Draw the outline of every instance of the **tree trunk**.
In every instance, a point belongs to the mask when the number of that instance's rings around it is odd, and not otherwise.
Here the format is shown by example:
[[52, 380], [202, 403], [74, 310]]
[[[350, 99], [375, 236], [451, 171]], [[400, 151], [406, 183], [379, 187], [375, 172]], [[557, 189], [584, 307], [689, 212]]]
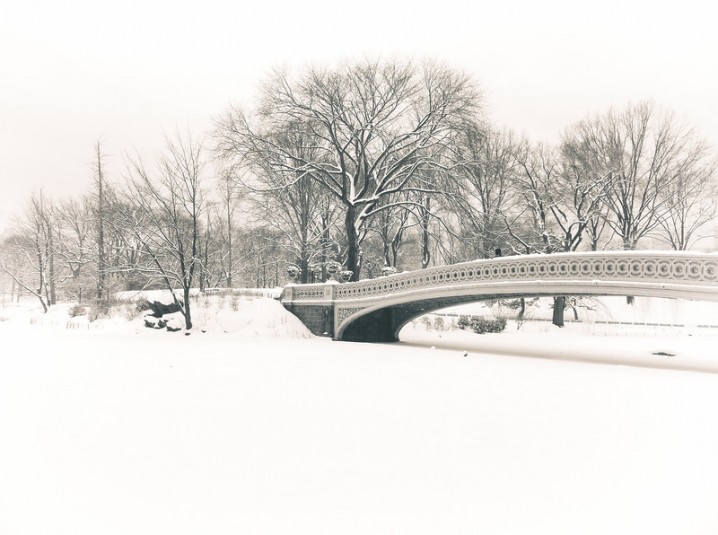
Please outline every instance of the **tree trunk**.
[[309, 261], [307, 257], [299, 259], [298, 264], [301, 271], [300, 276], [300, 283], [304, 284], [308, 283], [310, 274], [309, 271]]
[[346, 269], [352, 271], [352, 275], [350, 281], [354, 282], [359, 280], [359, 270], [360, 266], [359, 261], [359, 250], [358, 237], [355, 224], [356, 222], [356, 207], [352, 205], [348, 205], [346, 210], [345, 223], [347, 238], [347, 250]]
[[46, 303], [41, 294], [38, 294], [37, 296], [40, 302], [43, 309], [43, 313], [47, 313], [48, 311], [48, 307]]
[[98, 301], [105, 297], [106, 262], [104, 236], [104, 219], [105, 215], [104, 204], [104, 195], [103, 178], [101, 152], [99, 141], [96, 148], [97, 164], [98, 192], [98, 239], [97, 243], [98, 253], [98, 273], [96, 297]]
[[233, 251], [232, 230], [231, 211], [230, 200], [228, 197], [227, 204], [227, 232], [228, 240], [227, 244], [228, 248], [228, 266], [226, 280], [226, 288], [232, 288], [233, 282], [232, 278], [233, 262]]
[[423, 270], [428, 267], [431, 261], [430, 242], [430, 236], [429, 229], [431, 213], [430, 211], [431, 207], [431, 198], [427, 197], [425, 202], [422, 206], [421, 214], [421, 243], [422, 257], [421, 266]]
[[54, 250], [54, 246], [52, 230], [48, 225], [49, 250], [47, 256], [48, 256], [49, 276], [49, 289], [50, 287], [49, 304], [51, 305], [55, 305], [57, 301], [55, 273]]
[[385, 241], [383, 245], [383, 250], [384, 266], [387, 267], [393, 267], [392, 257], [391, 257], [389, 244]]
[[331, 258], [327, 254], [330, 250], [331, 245], [330, 222], [330, 214], [328, 208], [325, 208], [321, 215], [322, 226], [321, 249], [322, 272], [323, 280], [327, 281], [330, 277], [326, 269], [326, 265], [329, 260], [336, 260], [332, 253]]
[[[204, 269], [204, 265], [199, 274], [199, 288], [200, 292], [204, 292], [207, 287], [208, 283], [208, 278], [207, 274]], [[201, 256], [205, 256], [201, 253], [200, 252]]]
[[401, 239], [392, 242], [390, 249], [391, 253], [392, 262], [391, 266], [398, 269], [398, 258], [399, 250], [401, 246]]
[[187, 330], [192, 329], [191, 310], [190, 305], [190, 290], [187, 286], [183, 289], [184, 305], [184, 311], [185, 325]]
[[564, 327], [564, 319], [565, 301], [565, 297], [554, 297], [553, 317], [552, 321], [553, 325], [560, 327]]
[[[628, 238], [624, 238], [624, 250], [635, 250], [635, 245], [637, 245], [633, 242], [628, 240]], [[633, 305], [635, 300], [634, 296], [626, 296], [626, 300], [627, 304], [631, 306]]]

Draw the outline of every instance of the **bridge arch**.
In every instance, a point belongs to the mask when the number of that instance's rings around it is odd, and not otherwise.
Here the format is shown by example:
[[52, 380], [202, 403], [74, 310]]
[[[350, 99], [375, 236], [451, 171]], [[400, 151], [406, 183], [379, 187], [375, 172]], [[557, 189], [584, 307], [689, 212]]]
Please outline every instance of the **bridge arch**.
[[[385, 342], [398, 341], [401, 329], [413, 320], [425, 314], [453, 306], [469, 303], [502, 299], [567, 296], [601, 297], [610, 296], [670, 297], [677, 298], [677, 293], [663, 288], [652, 288], [638, 287], [631, 289], [624, 287], [611, 289], [598, 286], [595, 288], [573, 287], [567, 283], [558, 287], [532, 287], [525, 285], [516, 287], [503, 292], [492, 291], [488, 293], [481, 290], [469, 289], [457, 295], [421, 296], [416, 295], [409, 298], [399, 299], [364, 308], [347, 317], [335, 331], [335, 339], [347, 341], [368, 341]], [[699, 299], [695, 294], [681, 292], [680, 298], [691, 299]], [[712, 299], [718, 301], [718, 297]]]
[[401, 328], [412, 319], [433, 310], [475, 301], [524, 297], [575, 296], [636, 296], [681, 298], [697, 300], [718, 300], [718, 256], [691, 253], [662, 251], [655, 252], [621, 251], [609, 253], [571, 253], [507, 257], [463, 263], [340, 285], [307, 285], [293, 288], [283, 296], [283, 303], [301, 318], [313, 311], [312, 307], [323, 306], [326, 314], [333, 316], [329, 331], [336, 340], [366, 341], [396, 341]]

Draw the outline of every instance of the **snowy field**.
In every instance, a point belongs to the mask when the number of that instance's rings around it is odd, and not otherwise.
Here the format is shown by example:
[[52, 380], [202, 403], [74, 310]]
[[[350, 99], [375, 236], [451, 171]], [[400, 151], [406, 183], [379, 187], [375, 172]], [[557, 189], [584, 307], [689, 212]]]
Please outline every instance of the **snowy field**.
[[545, 534], [717, 534], [718, 523], [718, 330], [696, 327], [707, 318], [718, 324], [717, 305], [641, 300], [630, 310], [609, 302], [603, 316], [634, 323], [653, 319], [686, 326], [670, 330], [647, 327], [571, 324], [559, 332], [545, 322], [509, 326], [506, 333], [491, 335], [426, 330], [421, 321], [407, 328], [399, 345], [346, 344], [313, 337], [274, 300], [242, 297], [232, 303], [209, 299], [195, 311], [198, 327], [188, 336], [142, 328], [142, 319], [69, 320], [62, 306], [45, 317], [28, 305], [0, 309], [0, 534], [98, 535], [131, 534]]

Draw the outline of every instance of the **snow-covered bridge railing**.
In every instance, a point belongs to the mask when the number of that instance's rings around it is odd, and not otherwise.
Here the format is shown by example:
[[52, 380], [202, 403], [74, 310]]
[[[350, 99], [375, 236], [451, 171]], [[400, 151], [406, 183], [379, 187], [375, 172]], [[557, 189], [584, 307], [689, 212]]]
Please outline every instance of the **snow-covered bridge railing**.
[[511, 256], [444, 266], [344, 284], [316, 284], [286, 287], [281, 298], [282, 303], [310, 327], [314, 333], [331, 335], [339, 340], [376, 341], [396, 341], [400, 328], [413, 318], [436, 309], [477, 300], [536, 296], [585, 295], [631, 295], [718, 301], [718, 255], [663, 251], [622, 251], [618, 252], [565, 253], [548, 255]]

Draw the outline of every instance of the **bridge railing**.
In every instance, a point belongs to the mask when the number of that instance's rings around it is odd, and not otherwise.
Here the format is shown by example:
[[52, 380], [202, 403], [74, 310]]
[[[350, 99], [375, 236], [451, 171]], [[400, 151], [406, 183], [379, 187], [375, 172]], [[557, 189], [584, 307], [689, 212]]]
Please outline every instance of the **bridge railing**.
[[614, 252], [561, 253], [546, 255], [522, 255], [480, 260], [408, 272], [345, 284], [315, 284], [288, 286], [282, 297], [282, 302], [303, 302], [307, 304], [328, 304], [344, 301], [353, 301], [422, 289], [466, 284], [517, 281], [550, 281], [573, 280], [588, 281], [595, 280], [606, 281], [657, 282], [674, 283], [714, 289], [718, 286], [718, 255], [675, 251], [620, 251]]

